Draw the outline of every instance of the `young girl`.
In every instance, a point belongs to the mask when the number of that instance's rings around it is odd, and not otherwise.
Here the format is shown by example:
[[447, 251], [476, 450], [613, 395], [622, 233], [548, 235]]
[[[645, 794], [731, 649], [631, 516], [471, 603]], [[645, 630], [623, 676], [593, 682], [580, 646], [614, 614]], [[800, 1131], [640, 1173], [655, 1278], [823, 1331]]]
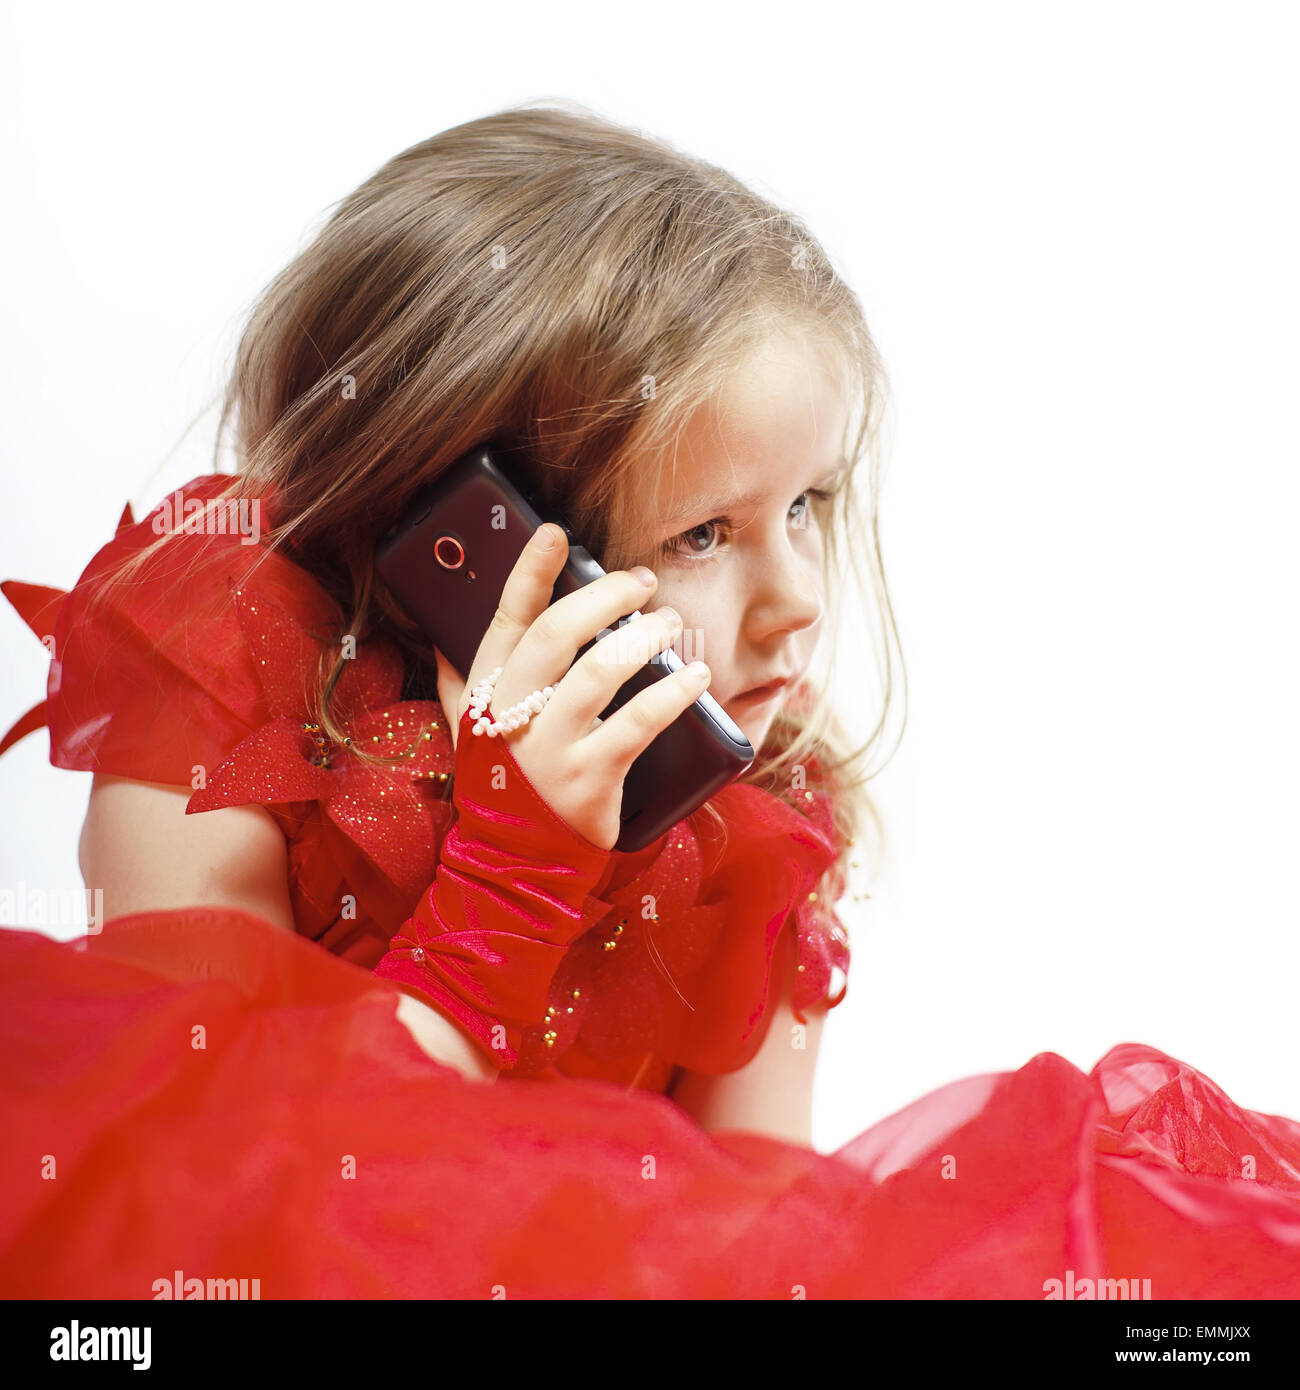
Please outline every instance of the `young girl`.
[[[1203, 1076], [1151, 1048], [1122, 1045], [1085, 1076], [1050, 1052], [1007, 1077], [975, 1077], [926, 1097], [830, 1156], [810, 1149], [812, 1075], [825, 1011], [843, 999], [848, 939], [835, 911], [871, 809], [860, 764], [885, 724], [853, 751], [827, 704], [843, 578], [871, 578], [885, 639], [885, 710], [891, 702], [890, 611], [875, 528], [883, 373], [859, 306], [805, 227], [716, 168], [580, 111], [524, 106], [449, 130], [398, 155], [349, 197], [258, 304], [241, 344], [217, 439], [233, 421], [239, 473], [199, 476], [137, 523], [130, 512], [69, 593], [9, 582], [4, 591], [52, 652], [49, 698], [5, 742], [48, 721], [53, 764], [95, 773], [80, 852], [87, 888], [102, 890], [104, 929], [68, 946], [29, 932], [0, 933], [6, 1116], [2, 1292], [10, 1296], [201, 1297], [207, 1280], [254, 1279], [261, 1297], [1053, 1297], [1091, 1281], [1143, 1276], [1153, 1297], [1300, 1293], [1300, 1124], [1239, 1110]], [[383, 588], [373, 565], [376, 543], [422, 485], [487, 439], [514, 457], [607, 569], [600, 581], [552, 603], [569, 542], [545, 525], [520, 557], [469, 673], [455, 672]], [[707, 688], [759, 752], [751, 770], [643, 851], [615, 852], [622, 782], [637, 755]], [[597, 719], [630, 673], [667, 645], [700, 660]]]

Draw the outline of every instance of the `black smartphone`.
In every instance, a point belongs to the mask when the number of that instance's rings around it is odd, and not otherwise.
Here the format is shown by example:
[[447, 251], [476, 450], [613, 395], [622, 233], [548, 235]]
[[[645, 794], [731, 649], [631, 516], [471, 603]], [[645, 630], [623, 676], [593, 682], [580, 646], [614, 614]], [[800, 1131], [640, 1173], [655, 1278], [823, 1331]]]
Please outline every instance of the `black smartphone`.
[[[506, 580], [536, 528], [547, 521], [561, 526], [569, 540], [568, 559], [553, 588], [552, 602], [606, 574], [573, 533], [564, 519], [544, 505], [523, 469], [513, 466], [502, 449], [487, 442], [469, 451], [422, 491], [377, 546], [376, 567], [392, 594], [464, 679], [499, 605]], [[748, 769], [756, 754], [745, 734], [706, 691], [646, 747], [630, 768], [623, 786], [620, 835], [614, 848], [629, 853], [652, 843]], [[649, 684], [683, 668], [681, 657], [668, 647], [627, 678], [600, 718], [608, 718]], [[576, 661], [603, 635], [589, 640], [575, 655]], [[620, 627], [640, 616], [639, 610], [618, 620]]]

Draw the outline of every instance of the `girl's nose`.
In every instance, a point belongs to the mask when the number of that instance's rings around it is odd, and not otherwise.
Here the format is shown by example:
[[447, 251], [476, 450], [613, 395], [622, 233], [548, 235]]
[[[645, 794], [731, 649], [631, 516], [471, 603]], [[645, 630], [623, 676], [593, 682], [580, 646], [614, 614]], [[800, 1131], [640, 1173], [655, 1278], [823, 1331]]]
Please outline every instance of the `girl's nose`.
[[811, 560], [799, 557], [786, 545], [784, 554], [768, 555], [758, 564], [750, 597], [751, 631], [756, 640], [780, 631], [801, 631], [812, 627], [820, 621], [823, 611], [820, 574]]

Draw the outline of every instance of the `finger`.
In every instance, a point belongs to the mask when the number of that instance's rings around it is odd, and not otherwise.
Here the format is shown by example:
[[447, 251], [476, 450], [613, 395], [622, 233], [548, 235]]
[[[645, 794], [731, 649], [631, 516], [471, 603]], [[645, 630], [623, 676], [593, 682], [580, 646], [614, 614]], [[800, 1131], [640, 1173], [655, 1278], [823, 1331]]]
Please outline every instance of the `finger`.
[[550, 704], [555, 709], [551, 719], [559, 736], [577, 740], [588, 733], [631, 675], [642, 667], [655, 655], [673, 644], [681, 632], [681, 617], [670, 607], [663, 607], [649, 614], [643, 614], [604, 635], [579, 660], [556, 689]]
[[622, 781], [633, 763], [655, 738], [704, 693], [711, 679], [711, 671], [701, 662], [697, 662], [660, 679], [639, 693], [587, 735], [583, 742], [583, 761], [594, 762], [609, 770], [609, 775]]
[[[550, 605], [555, 582], [567, 559], [568, 541], [561, 528], [550, 522], [538, 528], [525, 546], [506, 581], [497, 610], [479, 646], [466, 682], [471, 687], [476, 686], [497, 668], [504, 668], [524, 635], [536, 620]], [[545, 540], [552, 542], [548, 546], [541, 544]]]
[[[658, 580], [651, 570], [643, 566], [641, 578], [633, 571], [613, 571], [555, 601], [533, 624], [517, 644], [509, 667], [503, 671], [499, 687], [503, 707], [527, 696], [530, 692], [550, 684], [560, 696], [578, 651], [598, 637], [605, 629], [614, 630], [620, 619], [634, 613], [653, 596]], [[561, 706], [572, 697], [572, 692], [564, 693]], [[591, 721], [583, 721], [580, 732], [585, 732]]]

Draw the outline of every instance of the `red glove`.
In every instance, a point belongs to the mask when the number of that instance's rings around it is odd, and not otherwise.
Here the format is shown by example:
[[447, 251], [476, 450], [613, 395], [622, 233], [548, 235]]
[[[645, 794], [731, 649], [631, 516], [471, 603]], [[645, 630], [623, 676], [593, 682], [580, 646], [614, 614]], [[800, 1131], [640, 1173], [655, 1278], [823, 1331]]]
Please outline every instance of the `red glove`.
[[507, 738], [472, 735], [473, 718], [468, 711], [462, 716], [456, 743], [453, 801], [459, 815], [444, 838], [435, 879], [374, 970], [458, 1024], [502, 1071], [516, 1065], [523, 1029], [542, 1020], [552, 979], [570, 944], [609, 907], [592, 896], [606, 875], [613, 852], [594, 846], [559, 817], [530, 782], [513, 757]]

